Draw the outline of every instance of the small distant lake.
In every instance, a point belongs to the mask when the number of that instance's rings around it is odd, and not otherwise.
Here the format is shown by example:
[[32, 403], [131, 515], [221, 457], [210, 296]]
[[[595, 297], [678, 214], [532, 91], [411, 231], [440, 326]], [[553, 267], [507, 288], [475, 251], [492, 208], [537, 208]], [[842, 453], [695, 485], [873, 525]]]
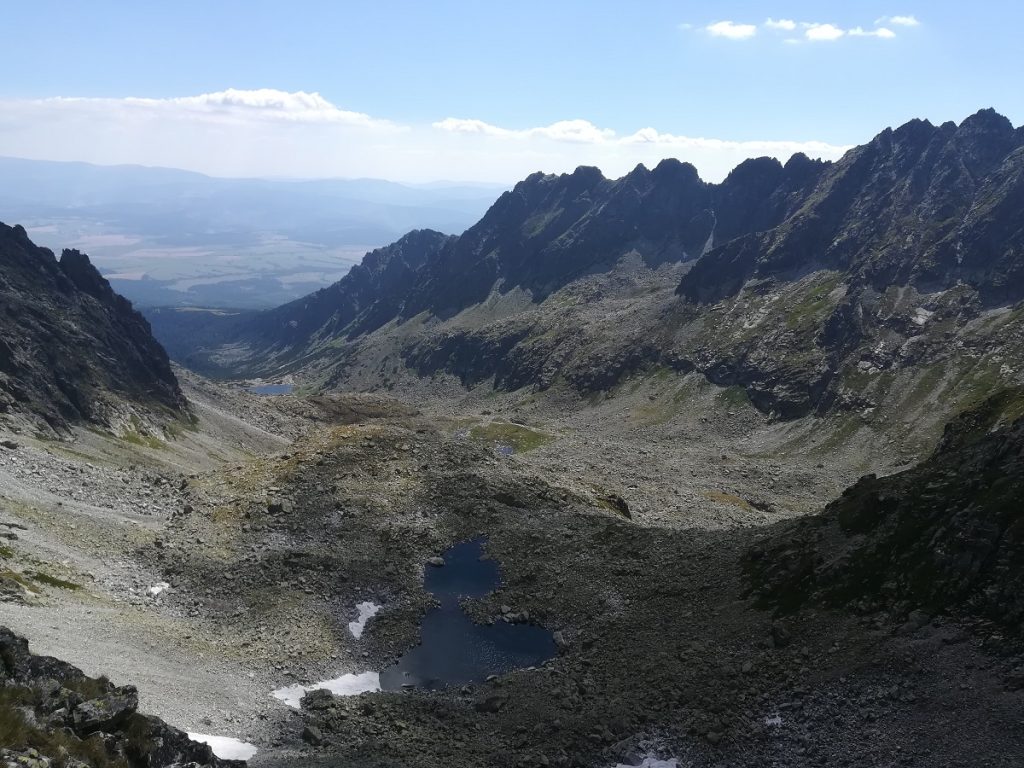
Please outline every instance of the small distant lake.
[[475, 624], [460, 606], [460, 599], [482, 597], [497, 589], [501, 582], [500, 568], [495, 560], [483, 559], [484, 537], [457, 544], [443, 554], [445, 564], [439, 567], [427, 566], [424, 587], [441, 603], [427, 612], [421, 624], [421, 643], [401, 657], [398, 662], [380, 673], [380, 689], [394, 691], [410, 686], [431, 690], [485, 680], [491, 674], [499, 675], [518, 669], [538, 665], [555, 656], [557, 652], [552, 633], [541, 627], [528, 624], [513, 624], [500, 621], [492, 625]]
[[261, 384], [248, 387], [249, 391], [259, 395], [279, 395], [290, 394], [294, 389], [294, 385], [290, 384]]

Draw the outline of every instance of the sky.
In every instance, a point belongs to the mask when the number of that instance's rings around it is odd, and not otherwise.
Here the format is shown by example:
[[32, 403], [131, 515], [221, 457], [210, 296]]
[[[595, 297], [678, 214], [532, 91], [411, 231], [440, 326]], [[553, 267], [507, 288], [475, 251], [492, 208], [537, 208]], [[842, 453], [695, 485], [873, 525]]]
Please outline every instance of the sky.
[[882, 130], [916, 117], [957, 122], [981, 108], [994, 107], [1018, 126], [1024, 121], [1020, 32], [1024, 25], [1024, 3], [998, 0], [970, 3], [935, 0], [710, 2], [573, 0], [350, 2], [339, 0], [244, 1], [10, 0], [4, 3], [5, 36], [0, 62], [0, 155], [109, 164], [127, 163], [185, 168], [219, 176], [383, 178], [409, 182], [448, 180], [510, 183], [535, 171], [566, 172], [581, 164], [596, 165], [611, 177], [670, 156], [693, 163], [707, 180], [718, 181], [745, 157], [772, 155], [784, 160], [797, 151], [831, 160]]

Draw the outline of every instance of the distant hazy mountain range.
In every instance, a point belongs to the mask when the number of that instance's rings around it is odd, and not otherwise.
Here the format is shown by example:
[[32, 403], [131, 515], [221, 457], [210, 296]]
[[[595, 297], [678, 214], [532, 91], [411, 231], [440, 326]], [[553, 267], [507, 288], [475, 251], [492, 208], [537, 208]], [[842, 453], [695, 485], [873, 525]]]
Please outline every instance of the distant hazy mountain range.
[[53, 248], [76, 247], [86, 251], [115, 288], [138, 305], [205, 306], [262, 308], [280, 304], [336, 281], [370, 249], [392, 241], [411, 229], [428, 227], [458, 234], [479, 218], [502, 190], [499, 186], [445, 183], [411, 186], [373, 179], [289, 180], [221, 179], [181, 170], [132, 166], [96, 166], [91, 164], [0, 158], [0, 220], [22, 222], [36, 243]]

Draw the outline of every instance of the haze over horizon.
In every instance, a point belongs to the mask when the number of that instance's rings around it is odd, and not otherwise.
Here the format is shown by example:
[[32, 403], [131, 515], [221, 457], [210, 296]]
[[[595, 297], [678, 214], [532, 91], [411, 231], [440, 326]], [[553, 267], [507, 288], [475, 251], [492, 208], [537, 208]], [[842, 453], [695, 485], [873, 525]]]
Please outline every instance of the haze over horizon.
[[[745, 158], [770, 154], [784, 161], [796, 151], [831, 160], [884, 128], [916, 117], [956, 121], [990, 105], [1019, 125], [1024, 105], [1012, 82], [1014, 69], [996, 60], [1014, 46], [993, 44], [993, 37], [1013, 36], [1024, 11], [1000, 3], [974, 7], [968, 15], [958, 4], [884, 1], [827, 11], [807, 1], [765, 5], [732, 1], [708, 6], [656, 2], [623, 16], [609, 6], [570, 2], [546, 9], [529, 2], [513, 9], [484, 8], [461, 2], [444, 3], [451, 14], [405, 2], [385, 9], [306, 2], [289, 10], [266, 3], [127, 7], [109, 2], [76, 8], [47, 1], [8, 9], [10, 28], [20, 30], [0, 54], [9, 72], [30, 57], [34, 65], [19, 78], [0, 87], [0, 156], [180, 168], [220, 177], [379, 178], [414, 184], [442, 180], [510, 184], [534, 171], [563, 172], [593, 164], [611, 178], [671, 156], [694, 164], [706, 180], [718, 181]], [[37, 54], [56, 43], [61, 53], [48, 58]], [[972, 31], [984, 29], [986, 46], [972, 41]]]

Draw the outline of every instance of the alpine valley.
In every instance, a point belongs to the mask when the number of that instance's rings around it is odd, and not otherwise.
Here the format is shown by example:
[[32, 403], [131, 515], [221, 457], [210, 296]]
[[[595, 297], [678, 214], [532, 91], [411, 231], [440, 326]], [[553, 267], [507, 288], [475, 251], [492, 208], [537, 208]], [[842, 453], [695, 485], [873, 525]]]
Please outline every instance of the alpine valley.
[[339, 282], [271, 310], [181, 306], [134, 310], [78, 251], [38, 248], [19, 225], [0, 227], [0, 626], [0, 766], [224, 765], [401, 767], [642, 766], [1016, 766], [1024, 759], [1024, 133], [991, 109], [955, 124], [913, 120], [848, 151], [839, 161], [751, 159], [714, 185], [675, 159], [610, 180], [595, 168], [524, 178], [461, 235], [418, 229], [367, 255]]

